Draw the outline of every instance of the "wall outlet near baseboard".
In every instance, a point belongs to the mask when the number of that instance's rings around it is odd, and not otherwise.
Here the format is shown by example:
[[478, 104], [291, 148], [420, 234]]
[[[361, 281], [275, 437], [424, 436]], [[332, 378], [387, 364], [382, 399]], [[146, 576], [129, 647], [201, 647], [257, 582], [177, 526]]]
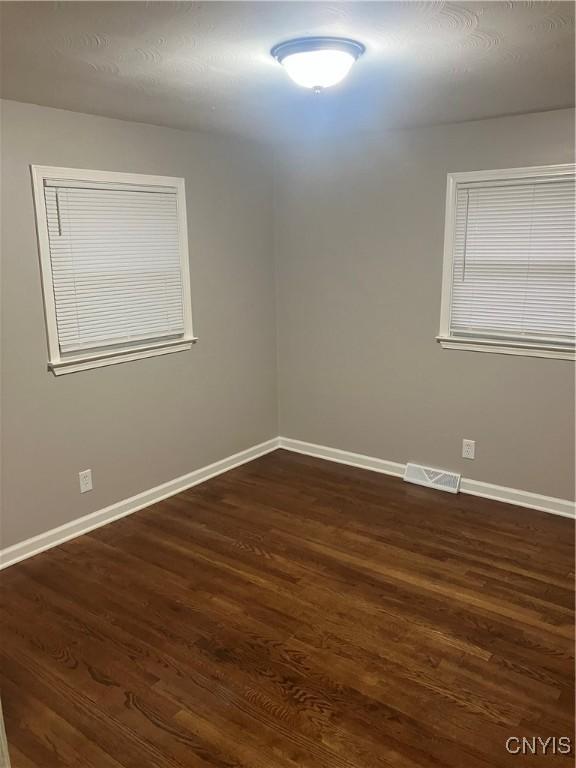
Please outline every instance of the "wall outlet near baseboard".
[[463, 439], [462, 444], [462, 457], [468, 459], [475, 459], [475, 441], [468, 439]]
[[80, 492], [84, 493], [93, 489], [92, 476], [91, 469], [87, 469], [80, 472], [79, 473]]

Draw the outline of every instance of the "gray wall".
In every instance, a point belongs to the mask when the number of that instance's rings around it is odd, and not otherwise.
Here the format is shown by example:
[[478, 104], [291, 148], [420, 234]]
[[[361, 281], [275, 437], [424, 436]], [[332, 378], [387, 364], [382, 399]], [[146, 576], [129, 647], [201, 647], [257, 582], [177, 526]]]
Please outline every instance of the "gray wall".
[[[570, 499], [574, 493], [574, 370], [571, 362], [441, 349], [435, 340], [439, 324], [446, 176], [448, 172], [567, 162], [573, 160], [573, 125], [570, 110], [413, 130], [343, 141], [294, 146], [277, 153], [275, 205], [279, 342], [280, 433], [285, 436], [400, 462], [411, 460], [461, 471], [466, 477]], [[471, 462], [460, 458], [463, 437], [477, 440], [477, 458]]]
[[[2, 255], [3, 471], [2, 546], [7, 546], [147, 489], [277, 435], [275, 320], [272, 245], [272, 160], [267, 151], [251, 143], [214, 136], [188, 133], [11, 102], [2, 102]], [[46, 371], [47, 354], [29, 167], [30, 163], [180, 176], [186, 178], [193, 307], [196, 333], [201, 341], [190, 351], [56, 377]], [[95, 490], [79, 495], [78, 470], [92, 468]]]
[[[565, 498], [574, 496], [574, 371], [570, 362], [444, 350], [434, 341], [439, 319], [446, 172], [572, 161], [572, 115], [565, 111], [408, 131], [334, 143], [285, 147], [277, 151], [275, 187], [268, 150], [248, 142], [143, 125], [10, 102], [2, 102], [2, 411], [3, 473], [2, 546], [7, 546], [89, 513], [279, 434], [400, 462], [411, 460], [457, 469], [472, 478]], [[198, 343], [192, 351], [57, 377], [46, 371], [47, 356], [29, 168], [30, 163], [182, 176], [186, 177], [193, 306]], [[461, 437], [477, 440], [477, 459], [470, 463], [459, 458]], [[77, 472], [91, 467], [96, 489], [80, 496]]]

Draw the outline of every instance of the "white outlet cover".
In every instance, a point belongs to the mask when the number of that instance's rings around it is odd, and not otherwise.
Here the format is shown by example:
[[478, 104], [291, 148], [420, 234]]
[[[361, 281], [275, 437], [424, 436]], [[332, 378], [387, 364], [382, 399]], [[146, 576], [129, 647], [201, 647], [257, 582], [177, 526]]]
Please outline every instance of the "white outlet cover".
[[84, 470], [79, 473], [80, 492], [83, 493], [92, 490], [93, 486], [92, 481], [92, 474], [90, 469]]
[[475, 440], [463, 439], [462, 444], [462, 457], [468, 459], [475, 459]]

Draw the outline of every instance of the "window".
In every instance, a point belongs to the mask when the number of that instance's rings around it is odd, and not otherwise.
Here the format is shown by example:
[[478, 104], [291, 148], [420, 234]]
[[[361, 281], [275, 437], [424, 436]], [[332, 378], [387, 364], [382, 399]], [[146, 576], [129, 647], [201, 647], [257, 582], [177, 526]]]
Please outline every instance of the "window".
[[575, 359], [575, 165], [555, 166], [450, 174], [448, 178], [441, 324], [438, 339], [443, 347], [571, 359]]
[[56, 375], [115, 363], [190, 349], [194, 338], [192, 328], [184, 180], [177, 178], [32, 166], [32, 171], [49, 352], [49, 367]]

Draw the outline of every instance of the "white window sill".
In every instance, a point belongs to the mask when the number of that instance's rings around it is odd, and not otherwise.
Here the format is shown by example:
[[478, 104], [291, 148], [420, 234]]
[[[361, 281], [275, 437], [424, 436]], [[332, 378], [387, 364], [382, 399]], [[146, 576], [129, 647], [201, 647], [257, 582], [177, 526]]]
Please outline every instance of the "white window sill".
[[114, 352], [96, 354], [89, 356], [76, 356], [72, 358], [49, 362], [48, 367], [56, 376], [132, 361], [145, 358], [189, 350], [198, 339], [190, 338], [182, 339], [172, 342], [146, 346], [128, 350], [118, 350]]
[[497, 341], [493, 339], [477, 339], [441, 336], [436, 336], [437, 340], [444, 349], [457, 349], [471, 351], [545, 358], [563, 359], [572, 361], [576, 360], [576, 352], [574, 347], [541, 344], [506, 341]]

